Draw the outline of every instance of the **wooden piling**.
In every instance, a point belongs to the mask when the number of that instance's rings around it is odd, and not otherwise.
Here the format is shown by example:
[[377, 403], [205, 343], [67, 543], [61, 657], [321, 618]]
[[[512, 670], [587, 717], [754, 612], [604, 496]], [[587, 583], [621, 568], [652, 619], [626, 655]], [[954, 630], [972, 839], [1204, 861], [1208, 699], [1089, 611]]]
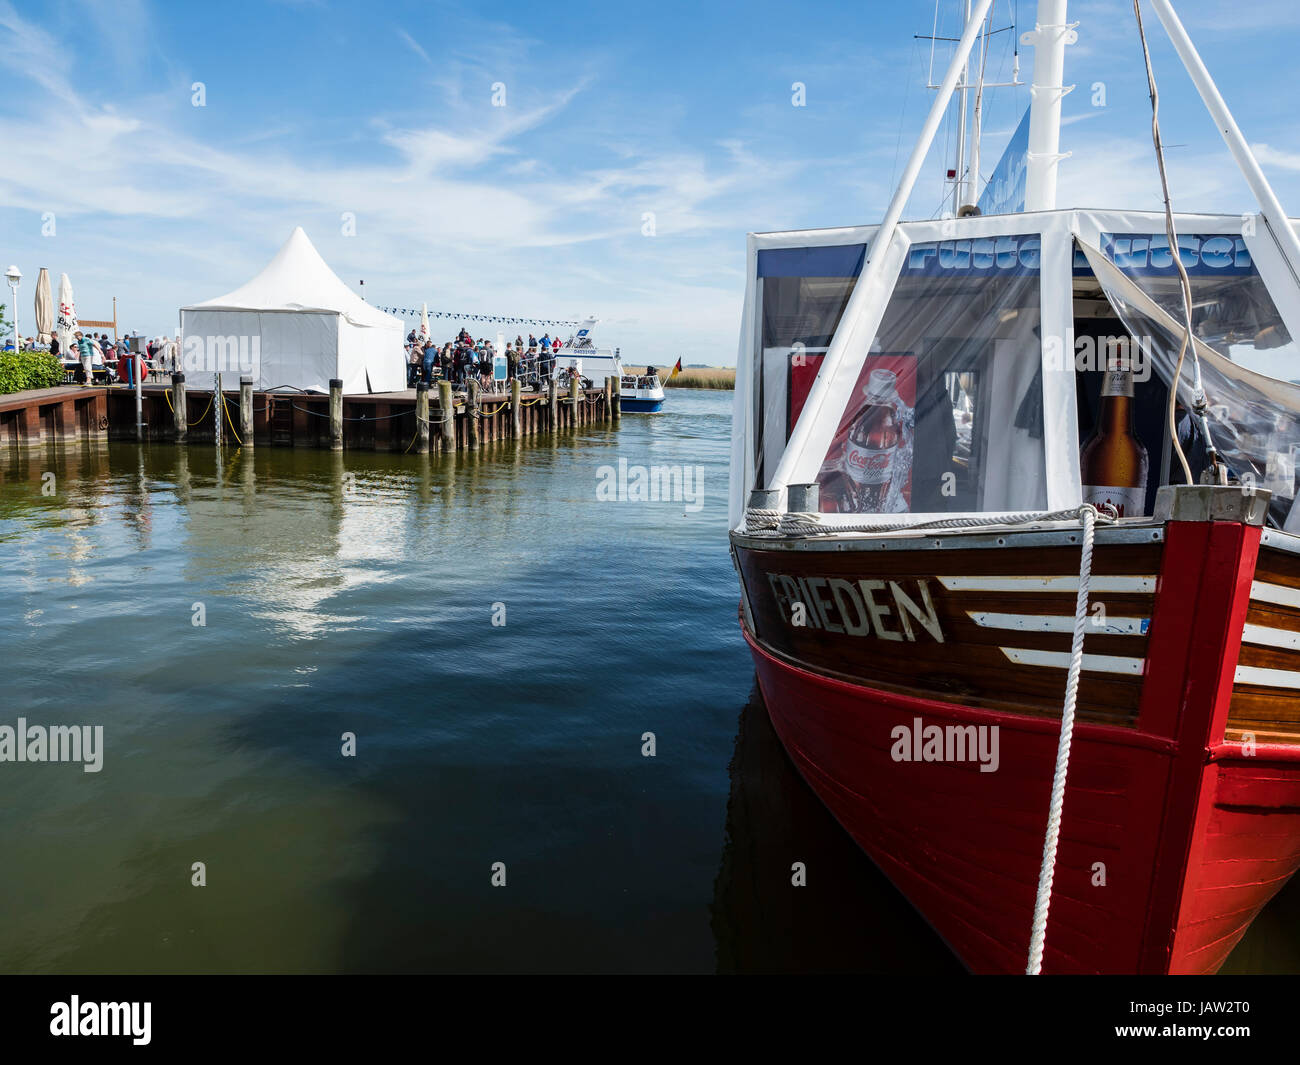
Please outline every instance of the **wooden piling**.
[[607, 379], [612, 382], [612, 399], [610, 408], [607, 415], [613, 422], [619, 422], [621, 418], [621, 378], [617, 375]]
[[445, 379], [438, 382], [440, 420], [440, 437], [442, 450], [446, 452], [454, 451], [456, 446], [455, 435], [455, 416], [454, 400], [451, 383]]
[[425, 454], [429, 453], [430, 437], [429, 404], [429, 385], [421, 380], [416, 386], [416, 414], [417, 432], [415, 448], [417, 454]]
[[557, 385], [554, 377], [548, 378], [548, 394], [549, 428], [553, 431], [558, 429], [558, 416], [559, 410]]
[[583, 397], [580, 375], [575, 372], [571, 377], [570, 399], [572, 411], [571, 425], [575, 429], [580, 425], [581, 404]]
[[611, 414], [613, 395], [613, 378], [606, 376], [604, 386], [604, 417], [606, 421], [612, 420]]
[[172, 394], [173, 416], [175, 438], [177, 443], [185, 443], [187, 439], [187, 418], [185, 374], [181, 372], [172, 373]]
[[329, 383], [330, 392], [329, 397], [330, 445], [331, 451], [341, 451], [343, 447], [343, 398], [342, 391], [343, 383], [341, 379], [331, 379]]
[[252, 377], [240, 377], [240, 435], [243, 447], [250, 448], [254, 446], [253, 382]]
[[510, 403], [512, 436], [517, 439], [522, 436], [521, 411], [521, 386], [518, 378], [513, 378], [510, 383]]

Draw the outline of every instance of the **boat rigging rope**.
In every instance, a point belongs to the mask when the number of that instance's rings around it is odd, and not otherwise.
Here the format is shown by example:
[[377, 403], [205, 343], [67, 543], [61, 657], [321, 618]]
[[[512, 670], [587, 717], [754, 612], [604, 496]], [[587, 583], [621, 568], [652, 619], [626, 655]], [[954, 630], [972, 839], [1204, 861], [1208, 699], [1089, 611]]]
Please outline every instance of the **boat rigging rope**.
[[1033, 918], [1026, 975], [1040, 975], [1046, 938], [1046, 934], [1071, 748], [1078, 688], [1082, 664], [1085, 629], [1088, 618], [1088, 602], [1094, 538], [1094, 526], [1099, 514], [1091, 504], [1083, 504], [1077, 511], [1083, 527], [1083, 539], [1071, 654], [1041, 867]]
[[1190, 281], [1178, 247], [1158, 117], [1159, 98], [1144, 30], [1139, 0], [1132, 0], [1145, 62], [1152, 113], [1152, 136], [1164, 200], [1166, 234], [1171, 254], [1179, 275], [1183, 306], [1184, 328], [1169, 396], [1168, 425], [1171, 441], [1189, 485], [1195, 483], [1190, 467], [1178, 437], [1175, 417], [1179, 383], [1188, 347], [1192, 348], [1193, 370], [1193, 411], [1204, 439], [1210, 469], [1214, 471], [1220, 484], [1227, 484], [1227, 469], [1219, 462], [1210, 431], [1207, 414], [1207, 399], [1204, 391], [1198, 354], [1191, 341], [1194, 331], [1192, 319], [1192, 295]]

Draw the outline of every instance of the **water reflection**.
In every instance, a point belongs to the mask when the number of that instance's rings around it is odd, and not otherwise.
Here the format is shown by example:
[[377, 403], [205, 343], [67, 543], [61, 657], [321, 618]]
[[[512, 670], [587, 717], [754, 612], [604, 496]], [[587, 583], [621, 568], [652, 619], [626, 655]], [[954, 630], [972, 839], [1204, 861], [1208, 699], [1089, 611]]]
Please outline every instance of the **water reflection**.
[[[715, 888], [712, 915], [719, 973], [809, 973], [826, 972], [952, 974], [966, 971], [944, 943], [843, 830], [800, 777], [783, 750], [756, 688], [741, 714], [730, 773], [731, 787], [727, 810], [727, 838]], [[1300, 973], [1300, 878], [1294, 878], [1259, 915], [1221, 969], [1224, 974]], [[799, 890], [791, 886], [791, 862], [805, 862], [808, 886]]]
[[[714, 893], [712, 925], [716, 941], [719, 973], [862, 973], [955, 974], [965, 969], [899, 892], [853, 842], [798, 775], [775, 734], [756, 688], [741, 714], [730, 772], [731, 788], [727, 808], [727, 836]], [[798, 889], [791, 884], [793, 862], [805, 863], [808, 885]]]

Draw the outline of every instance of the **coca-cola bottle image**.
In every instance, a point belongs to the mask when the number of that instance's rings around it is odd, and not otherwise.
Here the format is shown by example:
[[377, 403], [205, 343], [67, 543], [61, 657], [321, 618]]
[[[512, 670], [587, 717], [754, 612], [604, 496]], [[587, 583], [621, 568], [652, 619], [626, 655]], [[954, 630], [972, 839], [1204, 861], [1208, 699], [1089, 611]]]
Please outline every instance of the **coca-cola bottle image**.
[[866, 403], [852, 422], [844, 447], [842, 466], [850, 484], [849, 510], [860, 513], [879, 513], [884, 511], [892, 480], [902, 435], [898, 417], [895, 373], [886, 369], [876, 369], [871, 372], [864, 392]]

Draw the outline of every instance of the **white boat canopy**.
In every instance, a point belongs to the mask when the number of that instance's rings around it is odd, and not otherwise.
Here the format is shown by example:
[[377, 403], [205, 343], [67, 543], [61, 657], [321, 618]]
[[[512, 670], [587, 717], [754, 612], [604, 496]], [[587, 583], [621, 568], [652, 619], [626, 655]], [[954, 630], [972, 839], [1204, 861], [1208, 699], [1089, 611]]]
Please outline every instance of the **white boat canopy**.
[[[750, 491], [817, 482], [826, 524], [924, 521], [956, 513], [990, 514], [1071, 508], [1081, 501], [1079, 415], [1083, 375], [1104, 369], [1100, 343], [1105, 329], [1135, 342], [1137, 378], [1148, 372], [1167, 398], [1181, 337], [1182, 296], [1162, 214], [1129, 211], [1063, 210], [899, 223], [886, 249], [871, 248], [877, 226], [751, 235], [734, 407], [730, 523], [739, 528]], [[1300, 283], [1261, 215], [1175, 215], [1179, 256], [1189, 275], [1193, 294], [1193, 323], [1215, 445], [1236, 477], [1274, 492], [1273, 520], [1294, 528], [1295, 454], [1300, 435]], [[907, 468], [869, 513], [836, 513], [837, 484], [862, 451], [848, 442], [871, 405], [882, 403], [883, 380], [898, 431], [907, 438]], [[1152, 453], [1151, 494], [1170, 477], [1168, 446], [1163, 457]], [[865, 260], [885, 256], [865, 291], [855, 292]], [[1190, 352], [1178, 399], [1190, 407]]]

